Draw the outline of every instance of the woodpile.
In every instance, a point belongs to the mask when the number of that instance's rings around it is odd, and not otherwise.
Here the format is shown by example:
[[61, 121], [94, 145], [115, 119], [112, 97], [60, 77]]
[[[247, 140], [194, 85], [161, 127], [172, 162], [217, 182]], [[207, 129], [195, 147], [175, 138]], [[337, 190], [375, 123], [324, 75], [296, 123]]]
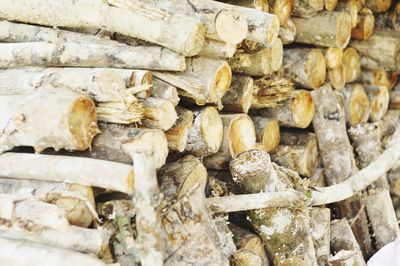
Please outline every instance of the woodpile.
[[389, 0], [190, 0], [0, 0], [0, 261], [1, 265], [219, 265], [364, 265], [379, 249], [400, 236], [400, 84], [397, 80], [400, 70], [400, 2]]

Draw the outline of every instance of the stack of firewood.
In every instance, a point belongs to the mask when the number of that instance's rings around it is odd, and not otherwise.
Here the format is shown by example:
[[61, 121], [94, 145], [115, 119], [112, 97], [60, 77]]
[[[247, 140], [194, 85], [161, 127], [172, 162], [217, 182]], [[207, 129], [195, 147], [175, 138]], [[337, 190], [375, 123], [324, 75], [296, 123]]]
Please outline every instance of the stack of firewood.
[[396, 82], [400, 69], [400, 2], [387, 0], [24, 0], [0, 0], [0, 265], [102, 265], [114, 263], [121, 265], [363, 265], [378, 250], [399, 236], [400, 199], [400, 83]]

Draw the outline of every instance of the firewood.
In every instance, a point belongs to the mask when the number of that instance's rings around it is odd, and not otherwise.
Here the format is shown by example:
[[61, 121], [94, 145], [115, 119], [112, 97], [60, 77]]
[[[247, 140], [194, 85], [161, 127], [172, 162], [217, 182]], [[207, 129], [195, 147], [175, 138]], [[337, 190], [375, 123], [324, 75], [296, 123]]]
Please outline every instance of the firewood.
[[379, 86], [383, 86], [387, 88], [388, 90], [392, 89], [396, 82], [396, 80], [391, 77], [391, 75], [382, 68], [378, 68], [380, 69], [372, 69], [374, 70], [366, 69], [362, 69], [359, 81], [367, 85]]
[[254, 148], [256, 142], [256, 138], [255, 129], [252, 121], [250, 117], [244, 114], [223, 114], [221, 116], [223, 127], [223, 132], [222, 143], [219, 149], [216, 153], [211, 155], [204, 158], [204, 163], [207, 168], [216, 169], [223, 169], [227, 168], [229, 161], [234, 158], [239, 154], [250, 149]]
[[358, 19], [358, 11], [357, 0], [339, 0], [336, 9], [336, 11], [340, 11], [348, 13], [350, 15], [351, 27], [352, 28], [356, 27]]
[[297, 31], [296, 27], [292, 19], [288, 19], [288, 20], [285, 25], [281, 25], [279, 32], [279, 37], [284, 45], [290, 44], [294, 42], [295, 40], [296, 35]]
[[196, 58], [188, 58], [186, 62], [187, 68], [185, 72], [179, 73], [154, 72], [153, 75], [158, 78], [180, 89], [179, 94], [194, 100], [199, 105], [203, 105], [206, 103], [215, 103], [220, 105], [221, 98], [225, 95], [230, 85], [232, 77], [231, 69], [226, 61], [216, 59], [200, 57]]
[[328, 74], [326, 77], [326, 82], [329, 82], [332, 86], [333, 88], [337, 90], [342, 90], [345, 86], [346, 80], [346, 73], [343, 64], [338, 64], [340, 65], [336, 68], [327, 70]]
[[178, 93], [177, 88], [159, 79], [155, 78], [153, 81], [152, 96], [156, 98], [163, 98], [170, 101], [174, 106], [177, 106], [180, 100]]
[[253, 109], [267, 108], [269, 107], [274, 108], [278, 107], [283, 104], [283, 102], [288, 100], [293, 97], [294, 84], [290, 81], [284, 78], [282, 78], [276, 75], [270, 75], [272, 76], [267, 76], [254, 80], [253, 101], [251, 107]]
[[174, 105], [169, 101], [165, 99], [161, 98], [150, 97], [142, 101], [144, 110], [142, 122], [143, 125], [149, 128], [168, 130], [172, 127], [178, 118]]
[[[46, 148], [53, 147], [56, 151], [63, 148], [70, 150], [84, 150], [88, 148], [94, 136], [98, 133], [98, 129], [96, 121], [96, 114], [94, 104], [88, 97], [77, 94], [65, 89], [42, 88], [37, 90], [31, 95], [22, 95], [0, 96], [0, 100], [2, 108], [2, 117], [1, 128], [3, 133], [0, 145], [0, 151], [3, 152], [18, 146], [33, 146], [38, 153]], [[48, 106], [53, 108], [53, 112], [49, 112], [42, 106]], [[36, 127], [39, 123], [41, 127]]]
[[358, 54], [356, 50], [351, 47], [349, 47], [344, 50], [343, 54], [342, 61], [344, 67], [345, 75], [345, 79], [346, 83], [352, 82], [357, 80], [360, 76], [361, 71], [360, 60], [359, 54]]
[[314, 102], [309, 92], [304, 90], [297, 90], [293, 92], [293, 97], [285, 101], [282, 105], [275, 108], [269, 108], [261, 109], [260, 114], [265, 117], [269, 118], [273, 118], [277, 119], [282, 126], [300, 128], [306, 128], [311, 122], [314, 116], [314, 108], [315, 110]]
[[398, 3], [393, 5], [389, 12], [379, 14], [375, 14], [375, 26], [378, 28], [389, 29], [397, 31], [400, 31], [400, 3]]
[[371, 9], [374, 13], [381, 13], [385, 12], [390, 8], [392, 1], [393, 0], [366, 0], [365, 3], [367, 7]]
[[292, 15], [298, 17], [308, 18], [313, 16], [323, 9], [324, 7], [324, 0], [314, 0], [310, 1], [306, 0], [301, 0], [299, 1], [293, 1], [293, 4]]
[[168, 149], [181, 152], [185, 150], [185, 149], [189, 134], [189, 131], [192, 126], [193, 121], [194, 117], [193, 113], [189, 110], [178, 106], [176, 110], [178, 116], [178, 120], [177, 120], [172, 128], [165, 132], [166, 137], [168, 141]]
[[355, 83], [346, 85], [342, 92], [344, 99], [344, 106], [346, 121], [350, 126], [355, 126], [367, 122], [370, 115], [370, 102], [368, 97], [362, 85]]
[[[248, 213], [250, 221], [255, 229], [263, 240], [267, 250], [276, 265], [292, 262], [301, 265], [312, 265], [316, 264], [315, 252], [312, 241], [309, 225], [306, 221], [309, 221], [308, 212], [300, 208], [298, 209], [281, 208], [281, 209], [270, 208], [251, 211]], [[264, 152], [255, 150], [251, 150], [241, 154], [231, 162], [230, 167], [233, 177], [245, 193], [258, 193], [262, 191], [276, 191], [291, 188], [282, 178], [281, 175], [277, 175], [272, 165], [268, 154]], [[302, 248], [300, 252], [299, 248], [300, 244]]]
[[388, 110], [384, 116], [381, 121], [378, 122], [378, 126], [380, 130], [382, 138], [383, 137], [387, 137], [392, 136], [395, 131], [398, 122], [400, 118], [400, 110]]
[[360, 53], [361, 59], [361, 65], [366, 68], [373, 69], [381, 67], [388, 71], [396, 71], [400, 69], [400, 33], [392, 31], [377, 29], [371, 37], [367, 40], [362, 41], [358, 40], [352, 40], [349, 45], [354, 48]]
[[280, 141], [280, 131], [278, 121], [275, 119], [270, 119], [263, 117], [257, 116], [253, 116], [252, 119], [254, 125], [256, 136], [256, 141], [260, 143], [263, 147], [263, 151], [270, 152], [276, 149]]
[[324, 6], [327, 11], [333, 11], [335, 10], [339, 0], [324, 0]]
[[213, 107], [205, 107], [193, 111], [194, 116], [194, 120], [192, 126], [189, 130], [188, 140], [185, 149], [186, 151], [195, 155], [203, 157], [217, 152], [220, 148], [222, 142], [223, 134], [223, 126], [222, 121], [220, 115], [217, 110]]
[[253, 98], [254, 83], [252, 78], [247, 76], [233, 76], [232, 80], [231, 85], [227, 92], [222, 99], [223, 109], [224, 111], [237, 112], [241, 112], [247, 114], [252, 104]]
[[[349, 15], [344, 12], [335, 12], [323, 11], [309, 18], [292, 18], [293, 21], [296, 27], [296, 35], [295, 42], [302, 43], [311, 44], [326, 47], [335, 47], [342, 48], [346, 47], [350, 39], [351, 31], [351, 20]], [[317, 26], [319, 25], [326, 25], [323, 27]]]
[[119, 191], [127, 193], [133, 193], [134, 174], [131, 166], [124, 164], [86, 158], [80, 158], [68, 156], [46, 155], [18, 153], [5, 153], [0, 156], [0, 176], [3, 177], [19, 179], [30, 179], [48, 181], [62, 182], [92, 186]]
[[351, 36], [354, 39], [362, 40], [366, 40], [370, 38], [373, 33], [374, 29], [374, 22], [375, 18], [374, 15], [371, 10], [365, 7], [358, 12], [357, 26], [352, 29]]
[[272, 45], [270, 48], [265, 48], [255, 53], [247, 53], [243, 51], [239, 50], [235, 53], [233, 57], [229, 59], [229, 63], [231, 67], [233, 72], [251, 76], [262, 76], [270, 74], [275, 71], [279, 69], [282, 63], [283, 50], [283, 46], [282, 41], [278, 38]]
[[292, 11], [293, 5], [293, 0], [268, 0], [269, 6], [269, 13], [275, 14], [278, 17], [280, 24], [281, 25], [287, 24], [286, 23], [290, 17]]
[[326, 74], [326, 63], [323, 55], [321, 51], [317, 49], [299, 48], [292, 49], [284, 49], [283, 60], [283, 64], [285, 71], [285, 77], [294, 82], [298, 85], [306, 88], [315, 89], [319, 87], [324, 83]]
[[320, 163], [320, 159], [318, 151], [317, 140], [315, 134], [299, 131], [282, 131], [281, 136], [281, 140], [280, 144], [274, 152], [270, 154], [271, 160], [282, 166], [283, 166], [297, 172], [301, 175], [308, 177], [312, 177], [317, 167]]
[[388, 90], [385, 87], [381, 86], [364, 86], [366, 92], [370, 101], [370, 115], [369, 120], [373, 122], [375, 122], [381, 120], [383, 116], [384, 116], [388, 109], [390, 99]]
[[318, 265], [327, 265], [330, 252], [330, 233], [331, 213], [329, 208], [312, 208], [310, 211], [310, 219], [311, 233], [313, 240], [314, 246], [316, 253]]
[[227, 3], [228, 4], [240, 6], [257, 9], [258, 10], [269, 13], [269, 1], [267, 0], [222, 0], [221, 2]]
[[54, 265], [67, 266], [72, 264], [74, 265], [103, 266], [108, 265], [101, 260], [91, 255], [81, 253], [62, 248], [55, 247], [49, 245], [37, 244], [33, 242], [22, 240], [24, 241], [0, 238], [0, 241], [2, 248], [0, 255], [0, 261], [2, 264], [23, 265], [38, 265], [49, 266]]
[[327, 68], [330, 69], [334, 69], [340, 67], [341, 63], [342, 65], [343, 52], [343, 48], [331, 47], [329, 48], [324, 49], [326, 64]]
[[390, 99], [389, 108], [392, 109], [396, 109], [396, 110], [400, 109], [400, 90], [394, 90], [390, 92]]
[[213, 58], [219, 58], [224, 59], [231, 58], [234, 54], [236, 50], [236, 46], [235, 44], [231, 44], [219, 41], [212, 40], [210, 39], [206, 39], [203, 48], [199, 54], [199, 56], [201, 56]]

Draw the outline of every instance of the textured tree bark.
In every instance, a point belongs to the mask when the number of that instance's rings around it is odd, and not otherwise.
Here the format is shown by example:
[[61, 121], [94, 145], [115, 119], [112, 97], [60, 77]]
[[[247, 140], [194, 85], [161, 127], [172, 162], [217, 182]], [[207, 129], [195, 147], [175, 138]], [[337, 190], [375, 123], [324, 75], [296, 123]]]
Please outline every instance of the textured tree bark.
[[315, 89], [319, 87], [324, 83], [326, 74], [326, 63], [323, 55], [320, 50], [316, 49], [302, 48], [295, 48], [293, 49], [285, 49], [283, 56], [283, 64], [285, 73], [285, 77], [289, 79], [294, 82], [298, 85], [306, 88]]
[[187, 67], [186, 71], [181, 73], [165, 73], [157, 72], [153, 73], [154, 76], [180, 89], [180, 95], [193, 99], [198, 105], [203, 105], [206, 103], [215, 103], [221, 106], [221, 99], [226, 93], [230, 85], [232, 77], [231, 69], [227, 62], [217, 59], [199, 57], [197, 58], [188, 58], [186, 63]]
[[[344, 12], [335, 12], [323, 11], [316, 14], [316, 15], [306, 19], [302, 18], [292, 18], [293, 21], [296, 27], [296, 33], [295, 42], [317, 45], [317, 46], [345, 48], [350, 40], [351, 30], [351, 20], [349, 15]], [[324, 25], [324, 27], [320, 27], [320, 25]]]
[[314, 116], [315, 107], [314, 102], [309, 92], [304, 90], [296, 90], [293, 94], [292, 98], [285, 101], [282, 105], [275, 108], [269, 108], [261, 109], [260, 114], [265, 117], [277, 119], [282, 126], [300, 128], [306, 128], [311, 122]]
[[367, 7], [371, 9], [374, 13], [381, 13], [385, 12], [390, 8], [392, 1], [393, 0], [366, 0], [365, 3]]
[[241, 112], [247, 114], [252, 104], [253, 98], [254, 83], [252, 78], [247, 76], [233, 76], [232, 80], [231, 85], [227, 92], [222, 99], [223, 109], [224, 111], [237, 112]]
[[290, 99], [293, 95], [294, 84], [290, 81], [286, 79], [273, 74], [273, 75], [260, 78], [254, 80], [253, 101], [251, 107], [252, 109], [269, 108], [267, 107], [275, 108], [281, 105], [285, 101]]
[[396, 3], [398, 4], [393, 4], [393, 5], [388, 12], [379, 14], [375, 14], [375, 27], [383, 29], [388, 29], [398, 31], [400, 31], [400, 3]]
[[178, 93], [178, 91], [176, 87], [169, 84], [159, 79], [155, 78], [153, 81], [152, 96], [156, 98], [163, 98], [170, 101], [174, 106], [177, 106], [180, 100]]
[[330, 255], [330, 233], [331, 213], [329, 208], [312, 208], [310, 212], [310, 219], [311, 233], [313, 240], [314, 246], [316, 253], [318, 265], [328, 265], [328, 259]]
[[346, 83], [352, 82], [358, 80], [361, 74], [361, 63], [359, 55], [355, 49], [351, 47], [349, 47], [344, 50], [342, 60], [345, 72], [345, 79]]
[[[388, 110], [382, 119], [382, 120], [377, 123], [381, 133], [382, 140], [385, 138], [390, 138], [388, 137], [392, 136], [395, 131], [398, 122], [400, 117], [400, 110]], [[382, 143], [382, 147], [384, 146]]]
[[256, 136], [256, 141], [262, 145], [264, 151], [269, 152], [270, 152], [276, 149], [279, 144], [280, 140], [280, 131], [278, 121], [275, 119], [269, 119], [264, 117], [256, 116], [252, 116], [252, 120], [254, 125]]
[[351, 35], [352, 39], [362, 40], [366, 40], [370, 38], [372, 35], [375, 27], [374, 24], [375, 19], [374, 15], [371, 10], [365, 7], [359, 11], [357, 19], [357, 24], [352, 30]]
[[382, 119], [388, 109], [390, 98], [388, 90], [385, 87], [381, 86], [366, 86], [364, 87], [366, 91], [370, 101], [370, 115], [369, 120], [372, 122], [376, 122]]
[[288, 20], [285, 25], [281, 25], [279, 32], [279, 37], [284, 45], [290, 44], [294, 42], [296, 37], [297, 31], [296, 27], [292, 19], [288, 19]]
[[[98, 129], [96, 121], [96, 114], [94, 104], [88, 97], [77, 94], [66, 89], [55, 89], [50, 87], [36, 90], [32, 95], [23, 95], [1, 96], [0, 101], [2, 108], [2, 113], [0, 121], [0, 127], [2, 131], [0, 145], [0, 152], [4, 152], [18, 146], [32, 146], [36, 151], [40, 152], [47, 148], [75, 150], [84, 150], [88, 148], [94, 136], [98, 133]], [[47, 106], [54, 109], [50, 112], [42, 106]], [[38, 129], [37, 125], [41, 125]]]
[[297, 1], [293, 1], [293, 5], [292, 14], [293, 16], [298, 17], [308, 18], [313, 16], [323, 9], [324, 7], [324, 0], [310, 0], [312, 1], [304, 0], [301, 0]]
[[344, 99], [344, 106], [346, 121], [348, 125], [353, 126], [367, 122], [370, 115], [370, 102], [368, 96], [365, 91], [363, 86], [356, 83], [346, 85], [342, 92]]
[[220, 41], [210, 40], [212, 39], [206, 39], [203, 48], [199, 54], [199, 56], [202, 56], [211, 58], [215, 58], [226, 59], [231, 58], [234, 54], [236, 50], [236, 44], [231, 44]]
[[142, 123], [145, 127], [156, 129], [161, 129], [165, 131], [170, 129], [174, 124], [178, 118], [174, 105], [169, 101], [162, 98], [158, 98], [150, 97], [142, 101], [143, 106], [144, 110], [143, 116]]
[[124, 164], [86, 158], [80, 158], [68, 156], [46, 155], [18, 153], [6, 153], [0, 156], [0, 176], [3, 177], [18, 179], [29, 179], [60, 182], [92, 186], [129, 193], [133, 193], [134, 174], [131, 166]]
[[222, 141], [221, 145], [219, 149], [216, 153], [204, 158], [204, 163], [207, 168], [216, 169], [226, 169], [231, 159], [236, 157], [239, 154], [243, 152], [248, 150], [253, 149], [256, 143], [256, 137], [254, 125], [250, 117], [244, 114], [223, 114], [221, 116], [223, 127], [223, 132]]
[[282, 131], [280, 144], [274, 152], [270, 154], [271, 156], [271, 160], [282, 166], [283, 166], [297, 172], [301, 175], [308, 177], [312, 177], [316, 169], [320, 163], [320, 158], [318, 150], [316, 134], [299, 131]]
[[375, 86], [382, 86], [386, 87], [387, 90], [391, 90], [395, 84], [396, 82], [396, 78], [392, 77], [395, 75], [391, 75], [382, 68], [378, 68], [380, 69], [372, 69], [374, 70], [367, 69], [363, 69], [360, 76], [359, 81], [363, 83], [363, 84]]
[[212, 107], [205, 107], [193, 111], [194, 116], [194, 120], [192, 126], [189, 130], [188, 140], [186, 146], [186, 151], [193, 154], [197, 156], [204, 157], [211, 154], [216, 153], [220, 148], [222, 142], [223, 134], [223, 126], [221, 118], [216, 108]]
[[177, 106], [176, 111], [178, 116], [178, 120], [177, 120], [172, 128], [165, 132], [166, 137], [168, 141], [168, 149], [183, 152], [185, 149], [189, 134], [189, 131], [192, 126], [194, 117], [193, 113], [189, 110], [179, 106]]

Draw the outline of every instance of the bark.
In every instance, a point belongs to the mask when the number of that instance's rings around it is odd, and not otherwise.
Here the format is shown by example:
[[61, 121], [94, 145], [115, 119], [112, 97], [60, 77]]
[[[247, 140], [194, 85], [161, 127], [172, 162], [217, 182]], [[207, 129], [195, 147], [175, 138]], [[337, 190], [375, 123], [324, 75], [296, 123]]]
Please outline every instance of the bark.
[[178, 118], [178, 116], [176, 112], [175, 107], [171, 102], [165, 99], [161, 98], [149, 97], [151, 98], [146, 99], [142, 102], [144, 109], [142, 124], [146, 127], [156, 129], [161, 129], [165, 131], [170, 129], [174, 124]]
[[346, 85], [342, 92], [344, 99], [344, 105], [346, 121], [348, 125], [353, 126], [367, 122], [370, 115], [370, 102], [368, 96], [365, 91], [363, 86], [359, 84], [355, 83]]
[[396, 3], [398, 4], [394, 4], [388, 12], [379, 14], [375, 14], [375, 27], [384, 29], [388, 29], [398, 31], [400, 31], [400, 3]]
[[346, 83], [352, 82], [357, 80], [360, 76], [361, 72], [361, 67], [360, 62], [361, 64], [360, 58], [356, 50], [351, 47], [344, 49], [342, 61], [344, 67], [345, 75], [345, 79]]
[[212, 40], [210, 39], [206, 39], [204, 46], [199, 55], [200, 56], [208, 57], [213, 58], [227, 59], [232, 57], [234, 54], [236, 50], [236, 46], [235, 44], [231, 44], [219, 41]]
[[165, 99], [169, 101], [175, 106], [177, 106], [180, 100], [177, 88], [159, 79], [155, 78], [153, 82], [152, 96], [156, 98], [161, 98]]
[[390, 92], [389, 107], [390, 109], [394, 109], [396, 110], [400, 109], [400, 90], [395, 90]]
[[324, 50], [325, 56], [326, 65], [328, 69], [334, 69], [339, 67], [342, 63], [343, 53], [343, 49], [341, 48], [337, 48], [331, 47]]
[[92, 186], [129, 193], [133, 193], [134, 174], [131, 166], [124, 164], [86, 158], [80, 158], [67, 156], [47, 155], [16, 153], [7, 153], [0, 156], [0, 176], [3, 177], [18, 179], [29, 179], [60, 182], [81, 184], [82, 185]]
[[357, 24], [352, 30], [351, 35], [352, 39], [362, 40], [366, 40], [370, 38], [373, 33], [375, 27], [374, 24], [375, 19], [374, 15], [371, 10], [365, 7], [359, 11], [357, 19]]
[[189, 131], [192, 126], [194, 117], [193, 113], [191, 111], [179, 106], [176, 109], [176, 111], [178, 116], [178, 120], [177, 120], [172, 128], [165, 132], [168, 142], [168, 149], [183, 152], [185, 149], [189, 134]]
[[[323, 11], [316, 14], [316, 15], [306, 19], [302, 18], [292, 18], [293, 21], [296, 27], [296, 36], [295, 41], [299, 43], [303, 43], [326, 47], [332, 47], [345, 48], [350, 40], [351, 30], [351, 25], [350, 16], [344, 12], [335, 12]], [[325, 25], [322, 28], [321, 25]]]
[[153, 73], [155, 77], [181, 89], [180, 94], [194, 100], [199, 105], [203, 105], [206, 103], [215, 103], [221, 106], [221, 99], [226, 93], [230, 85], [232, 77], [231, 69], [226, 61], [216, 59], [200, 57], [196, 58], [187, 58], [187, 68], [185, 72], [181, 73], [163, 73], [159, 72]]
[[296, 27], [292, 19], [288, 19], [288, 20], [285, 25], [281, 25], [279, 32], [279, 37], [284, 45], [290, 44], [294, 42], [296, 37], [297, 31]]
[[220, 2], [223, 2], [232, 5], [234, 5], [251, 8], [259, 10], [265, 12], [269, 12], [269, 1], [267, 0], [224, 0]]
[[204, 158], [204, 163], [207, 168], [216, 169], [225, 169], [228, 165], [229, 161], [234, 158], [239, 154], [250, 149], [254, 148], [256, 142], [256, 138], [255, 129], [252, 121], [250, 117], [244, 114], [222, 114], [221, 117], [223, 126], [223, 130], [222, 143], [218, 151], [214, 154]]
[[369, 120], [373, 122], [375, 122], [381, 120], [387, 111], [388, 109], [390, 98], [388, 90], [385, 87], [381, 86], [365, 86], [365, 89], [370, 101], [370, 115]]
[[312, 120], [314, 116], [315, 107], [314, 102], [312, 98], [310, 93], [304, 90], [299, 90], [294, 92], [293, 97], [285, 101], [282, 105], [275, 108], [266, 108], [261, 110], [261, 115], [268, 118], [273, 118], [278, 120], [281, 125], [287, 127], [304, 128], [308, 127]]
[[381, 132], [381, 136], [384, 137], [388, 137], [393, 135], [396, 129], [397, 123], [399, 122], [400, 114], [400, 110], [388, 110], [382, 120], [378, 122], [378, 126]]
[[283, 64], [285, 72], [285, 77], [296, 83], [296, 85], [301, 86], [306, 88], [315, 89], [319, 87], [324, 83], [326, 74], [326, 63], [323, 55], [320, 50], [316, 49], [302, 48], [295, 48], [293, 49], [285, 49], [283, 57]]
[[297, 1], [293, 1], [293, 5], [292, 14], [293, 16], [298, 17], [308, 18], [313, 16], [323, 9], [324, 7], [324, 0], [310, 0], [312, 1], [304, 0], [301, 0]]
[[320, 159], [318, 151], [317, 140], [315, 134], [311, 133], [304, 132], [298, 131], [283, 131], [281, 134], [281, 139], [280, 144], [277, 148], [271, 155], [271, 160], [278, 164], [297, 172], [301, 175], [308, 177], [312, 177], [317, 167], [320, 163]]
[[256, 141], [262, 145], [263, 146], [263, 150], [267, 152], [270, 152], [274, 150], [278, 147], [280, 140], [280, 131], [278, 121], [275, 119], [270, 119], [263, 117], [257, 116], [253, 116], [252, 118], [255, 130], [256, 136]]
[[371, 9], [374, 13], [381, 13], [385, 12], [390, 8], [392, 1], [393, 0], [384, 1], [386, 0], [366, 0], [365, 3], [367, 7]]
[[338, 11], [345, 12], [349, 14], [350, 16], [351, 28], [352, 28], [356, 27], [358, 19], [358, 8], [357, 1], [359, 0], [345, 0], [347, 1], [341, 0], [340, 2], [339, 0], [336, 9]]
[[310, 212], [310, 219], [311, 233], [313, 240], [314, 246], [316, 253], [318, 265], [327, 265], [330, 254], [330, 231], [331, 213], [329, 208], [312, 208]]
[[269, 108], [267, 107], [275, 108], [279, 107], [285, 101], [287, 101], [294, 96], [293, 95], [294, 84], [290, 81], [277, 75], [270, 75], [272, 76], [267, 76], [254, 80], [253, 101], [251, 107], [252, 109]]
[[222, 99], [223, 109], [224, 111], [237, 112], [241, 112], [247, 114], [251, 106], [253, 99], [254, 82], [252, 78], [247, 76], [233, 76], [232, 80], [231, 85], [227, 92]]
[[362, 71], [359, 79], [363, 84], [375, 86], [382, 86], [386, 87], [387, 90], [391, 90], [395, 84], [397, 79], [392, 77], [395, 75], [391, 75], [382, 68], [378, 68], [380, 69], [372, 69], [374, 70], [367, 69], [363, 69]]

